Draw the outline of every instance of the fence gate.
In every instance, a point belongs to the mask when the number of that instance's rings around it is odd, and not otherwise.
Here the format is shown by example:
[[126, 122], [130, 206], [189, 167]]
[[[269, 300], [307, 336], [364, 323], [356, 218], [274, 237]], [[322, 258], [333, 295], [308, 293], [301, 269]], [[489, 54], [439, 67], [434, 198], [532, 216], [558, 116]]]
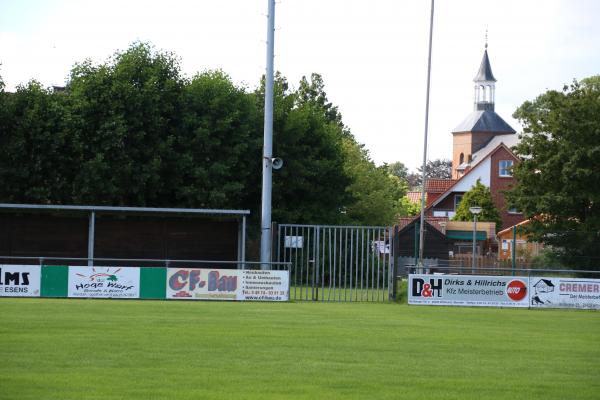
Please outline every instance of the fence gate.
[[277, 227], [276, 257], [278, 262], [290, 262], [290, 300], [329, 301], [343, 302], [356, 301], [383, 302], [393, 297], [394, 276], [393, 269], [393, 230], [389, 227], [298, 225], [297, 225], [283, 224]]

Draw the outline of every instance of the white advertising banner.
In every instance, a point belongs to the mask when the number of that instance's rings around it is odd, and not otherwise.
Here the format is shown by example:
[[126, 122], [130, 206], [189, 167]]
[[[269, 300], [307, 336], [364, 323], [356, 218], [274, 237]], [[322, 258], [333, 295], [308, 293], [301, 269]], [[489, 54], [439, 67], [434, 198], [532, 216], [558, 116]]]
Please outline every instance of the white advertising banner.
[[139, 298], [140, 280], [140, 269], [136, 267], [111, 267], [101, 266], [90, 267], [70, 266], [68, 278], [68, 297], [83, 298], [81, 297], [94, 298]]
[[0, 264], [0, 296], [14, 297], [40, 297], [41, 266], [24, 265], [6, 265]]
[[167, 286], [166, 291], [168, 299], [226, 300], [289, 301], [289, 273], [284, 271], [243, 270], [192, 268], [169, 268], [167, 272]]
[[521, 307], [528, 307], [529, 303], [528, 288], [528, 277], [457, 275], [430, 275], [410, 274], [409, 278], [408, 299], [409, 304], [476, 306]]
[[557, 278], [555, 277], [530, 277], [530, 304], [532, 308], [566, 308], [589, 309], [600, 309], [600, 279]]

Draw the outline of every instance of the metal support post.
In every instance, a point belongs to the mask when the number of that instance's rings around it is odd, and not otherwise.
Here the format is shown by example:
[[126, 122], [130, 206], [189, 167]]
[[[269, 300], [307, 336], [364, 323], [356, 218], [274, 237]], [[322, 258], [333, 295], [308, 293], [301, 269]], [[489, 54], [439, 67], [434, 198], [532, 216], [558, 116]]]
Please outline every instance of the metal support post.
[[88, 259], [87, 266], [94, 266], [93, 258], [94, 260], [94, 252], [95, 230], [95, 212], [91, 212], [89, 215], [88, 232], [88, 253], [87, 257]]

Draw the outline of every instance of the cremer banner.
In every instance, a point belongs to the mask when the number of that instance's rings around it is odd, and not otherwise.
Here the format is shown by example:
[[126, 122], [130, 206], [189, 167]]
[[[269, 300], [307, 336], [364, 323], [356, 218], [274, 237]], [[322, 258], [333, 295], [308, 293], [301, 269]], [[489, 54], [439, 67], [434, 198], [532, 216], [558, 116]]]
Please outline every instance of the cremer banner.
[[226, 300], [289, 301], [289, 272], [283, 271], [246, 270], [227, 269], [169, 268], [167, 274], [167, 286], [166, 290], [168, 299]]
[[560, 278], [552, 277], [530, 277], [530, 304], [532, 308], [566, 308], [589, 309], [600, 309], [600, 279], [594, 279]]
[[522, 277], [455, 275], [427, 275], [409, 274], [408, 303], [416, 305], [449, 305], [472, 306], [521, 307], [528, 307], [529, 303], [528, 288], [528, 277]]
[[68, 297], [84, 298], [139, 298], [140, 284], [140, 269], [136, 267], [110, 267], [102, 266], [90, 267], [70, 266], [68, 277]]
[[6, 265], [0, 264], [0, 296], [14, 297], [40, 297], [41, 266], [24, 265]]

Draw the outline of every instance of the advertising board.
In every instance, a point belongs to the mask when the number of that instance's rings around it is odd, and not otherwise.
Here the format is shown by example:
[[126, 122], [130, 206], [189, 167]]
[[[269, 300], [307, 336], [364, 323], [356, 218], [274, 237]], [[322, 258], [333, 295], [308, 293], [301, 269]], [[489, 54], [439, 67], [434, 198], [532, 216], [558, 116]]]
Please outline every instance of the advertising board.
[[22, 265], [12, 265], [0, 264], [0, 296], [15, 297], [40, 297], [41, 266]]
[[488, 276], [464, 275], [429, 275], [409, 274], [408, 303], [418, 305], [426, 304], [431, 305], [487, 306], [508, 307], [528, 307], [529, 303], [528, 288], [528, 277], [520, 277]]
[[116, 267], [98, 266], [92, 267], [70, 266], [68, 277], [68, 297], [85, 298], [139, 298], [140, 284], [140, 269], [136, 267]]
[[289, 301], [289, 273], [284, 271], [242, 270], [186, 268], [170, 268], [167, 272], [166, 290], [168, 299], [226, 300]]
[[532, 308], [566, 308], [589, 309], [600, 309], [600, 279], [557, 278], [555, 277], [530, 277], [530, 304]]

